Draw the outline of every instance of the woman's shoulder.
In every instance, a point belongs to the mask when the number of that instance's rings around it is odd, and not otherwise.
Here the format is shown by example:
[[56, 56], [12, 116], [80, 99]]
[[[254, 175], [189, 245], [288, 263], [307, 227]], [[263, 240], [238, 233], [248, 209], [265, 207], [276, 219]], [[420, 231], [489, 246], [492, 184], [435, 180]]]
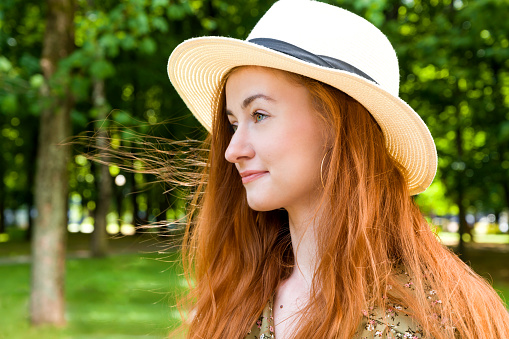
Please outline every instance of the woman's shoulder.
[[[365, 339], [376, 338], [402, 338], [419, 339], [424, 337], [424, 332], [422, 327], [409, 313], [406, 306], [384, 296], [383, 298], [385, 302], [383, 307], [370, 307], [362, 311], [362, 319], [357, 332], [357, 338]], [[407, 290], [410, 294], [415, 293], [415, 287], [411, 277], [404, 268], [400, 268], [395, 271], [393, 283], [400, 286], [387, 285], [387, 291], [390, 295], [392, 290]], [[436, 305], [441, 303], [432, 289], [428, 285], [425, 288], [426, 297], [432, 303]]]
[[411, 317], [403, 312], [403, 307], [394, 303], [388, 303], [385, 308], [385, 310], [373, 307], [368, 310], [363, 310], [363, 315], [361, 323], [360, 322], [356, 338], [364, 339], [379, 338], [401, 338], [418, 339], [423, 338], [423, 328]]
[[[420, 339], [425, 337], [423, 328], [409, 313], [407, 307], [390, 298], [384, 297], [384, 303], [383, 307], [370, 307], [362, 311], [362, 318], [355, 336], [356, 339], [386, 338], [389, 339], [397, 338]], [[274, 338], [273, 299], [271, 298], [266, 305], [262, 313], [252, 326], [245, 339], [265, 339]], [[387, 285], [387, 289], [389, 293], [393, 290], [407, 290], [410, 294], [415, 293], [415, 286], [411, 277], [405, 270], [401, 269], [396, 270], [392, 282], [398, 286]], [[441, 301], [430, 286], [425, 286], [426, 299], [436, 307], [440, 307]]]

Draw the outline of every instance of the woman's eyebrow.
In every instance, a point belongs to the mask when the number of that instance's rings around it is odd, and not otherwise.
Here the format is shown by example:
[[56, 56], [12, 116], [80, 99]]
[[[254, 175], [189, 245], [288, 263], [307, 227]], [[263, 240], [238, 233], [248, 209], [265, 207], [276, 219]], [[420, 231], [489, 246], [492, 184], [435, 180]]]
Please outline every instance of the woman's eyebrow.
[[[250, 96], [245, 99], [244, 100], [241, 106], [242, 109], [244, 109], [248, 107], [253, 101], [260, 98], [269, 101], [273, 101], [275, 102], [276, 100], [266, 95], [262, 94], [257, 94]], [[231, 110], [227, 109], [226, 110], [226, 115], [230, 116], [234, 116], [234, 115]]]
[[276, 100], [266, 95], [262, 94], [256, 94], [251, 96], [250, 96], [243, 101], [241, 108], [244, 109], [248, 106], [255, 100], [260, 98], [269, 101], [276, 101]]

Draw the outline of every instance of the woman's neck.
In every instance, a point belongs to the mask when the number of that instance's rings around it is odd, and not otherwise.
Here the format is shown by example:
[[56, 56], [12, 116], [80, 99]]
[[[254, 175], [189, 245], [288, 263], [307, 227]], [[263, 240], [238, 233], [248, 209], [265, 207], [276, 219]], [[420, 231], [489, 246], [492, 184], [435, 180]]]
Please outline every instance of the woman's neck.
[[277, 291], [274, 302], [273, 314], [274, 318], [276, 338], [281, 339], [292, 338], [294, 332], [298, 326], [299, 313], [307, 304], [309, 299], [313, 278], [318, 261], [317, 250], [316, 231], [319, 220], [316, 210], [313, 205], [313, 208], [305, 209], [301, 208], [295, 209], [287, 209], [289, 217], [289, 224], [295, 263], [294, 268], [289, 278], [282, 282]]
[[312, 215], [301, 215], [297, 216], [289, 214], [289, 223], [294, 259], [294, 269], [292, 273], [292, 278], [305, 281], [310, 287], [316, 267], [317, 261], [317, 246], [315, 233], [316, 227], [316, 218]]

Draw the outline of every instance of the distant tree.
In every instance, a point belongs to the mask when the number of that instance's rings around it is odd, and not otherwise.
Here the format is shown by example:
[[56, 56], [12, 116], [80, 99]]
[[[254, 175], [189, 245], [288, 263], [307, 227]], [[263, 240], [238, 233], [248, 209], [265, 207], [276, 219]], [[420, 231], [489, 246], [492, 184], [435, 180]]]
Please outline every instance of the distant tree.
[[32, 248], [32, 267], [30, 309], [30, 318], [33, 325], [48, 324], [62, 325], [66, 323], [64, 315], [65, 306], [64, 293], [65, 255], [67, 227], [68, 193], [68, 164], [70, 156], [69, 148], [58, 144], [70, 136], [70, 112], [73, 106], [73, 99], [68, 86], [69, 76], [61, 66], [61, 60], [69, 56], [74, 48], [74, 18], [75, 4], [73, 0], [47, 0], [46, 25], [41, 62], [44, 79], [42, 88], [43, 108], [41, 114], [39, 140], [36, 169], [35, 200], [38, 213], [33, 231]]
[[[107, 225], [107, 215], [110, 209], [112, 197], [113, 182], [110, 174], [108, 165], [104, 164], [99, 164], [99, 168], [97, 172], [97, 202], [95, 212], [95, 220], [91, 248], [93, 257], [102, 257], [106, 255], [108, 250]], [[102, 153], [101, 157], [104, 161], [108, 162], [107, 150], [109, 146], [108, 127], [106, 119], [109, 109], [106, 101], [105, 90], [105, 84], [104, 79], [96, 78], [93, 81], [93, 101], [94, 109], [97, 110], [97, 116], [100, 124], [97, 136], [97, 141], [96, 145], [100, 153]]]
[[[33, 0], [22, 1], [7, 0], [0, 2], [0, 128], [0, 187], [0, 198], [3, 208], [0, 207], [0, 215], [4, 215], [5, 209], [15, 210], [24, 209], [30, 211], [33, 207], [33, 195], [34, 169], [30, 166], [33, 162], [36, 147], [39, 124], [39, 113], [38, 90], [43, 78], [40, 72], [39, 60], [42, 47], [43, 23], [40, 3]], [[28, 226], [30, 229], [32, 217], [28, 217]]]

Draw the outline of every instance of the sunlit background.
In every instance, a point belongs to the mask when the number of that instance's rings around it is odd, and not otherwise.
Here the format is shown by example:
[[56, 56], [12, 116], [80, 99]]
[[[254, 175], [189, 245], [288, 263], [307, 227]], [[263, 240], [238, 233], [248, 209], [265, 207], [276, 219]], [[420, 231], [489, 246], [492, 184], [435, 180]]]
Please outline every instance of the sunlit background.
[[[71, 20], [68, 30], [74, 33], [69, 51], [56, 62], [50, 77], [44, 70], [43, 52], [46, 40], [50, 2], [27, 0], [3, 0], [0, 4], [0, 262], [0, 338], [65, 338], [163, 338], [179, 321], [180, 315], [174, 307], [177, 295], [185, 291], [185, 281], [180, 274], [178, 247], [167, 246], [185, 219], [189, 193], [188, 188], [157, 182], [158, 178], [145, 172], [144, 149], [165, 148], [161, 140], [142, 138], [147, 135], [174, 140], [203, 139], [205, 132], [189, 112], [170, 84], [165, 70], [168, 57], [178, 43], [195, 36], [218, 35], [243, 39], [273, 1], [253, 0], [232, 1], [214, 0], [127, 0], [117, 1], [77, 0], [65, 11]], [[508, 2], [493, 0], [463, 1], [459, 0], [332, 0], [326, 1], [360, 14], [380, 28], [394, 45], [400, 61], [400, 96], [416, 110], [429, 127], [436, 143], [439, 159], [437, 176], [430, 188], [416, 199], [439, 238], [492, 283], [502, 296], [509, 296], [509, 78]], [[45, 187], [50, 197], [64, 196], [67, 225], [56, 225], [66, 229], [67, 252], [64, 323], [59, 328], [30, 326], [29, 298], [33, 288], [30, 284], [31, 252], [39, 244], [36, 240], [38, 194], [35, 189], [43, 169], [53, 168], [58, 159], [40, 154], [50, 122], [40, 118], [47, 112], [58, 118], [51, 110], [51, 102], [62, 102], [70, 119], [70, 127], [59, 142], [66, 144], [79, 135], [95, 136], [89, 145], [73, 143], [63, 174]], [[107, 167], [89, 159], [101, 146], [134, 155], [122, 160], [111, 158]], [[126, 167], [136, 169], [138, 173], [126, 171]]]

